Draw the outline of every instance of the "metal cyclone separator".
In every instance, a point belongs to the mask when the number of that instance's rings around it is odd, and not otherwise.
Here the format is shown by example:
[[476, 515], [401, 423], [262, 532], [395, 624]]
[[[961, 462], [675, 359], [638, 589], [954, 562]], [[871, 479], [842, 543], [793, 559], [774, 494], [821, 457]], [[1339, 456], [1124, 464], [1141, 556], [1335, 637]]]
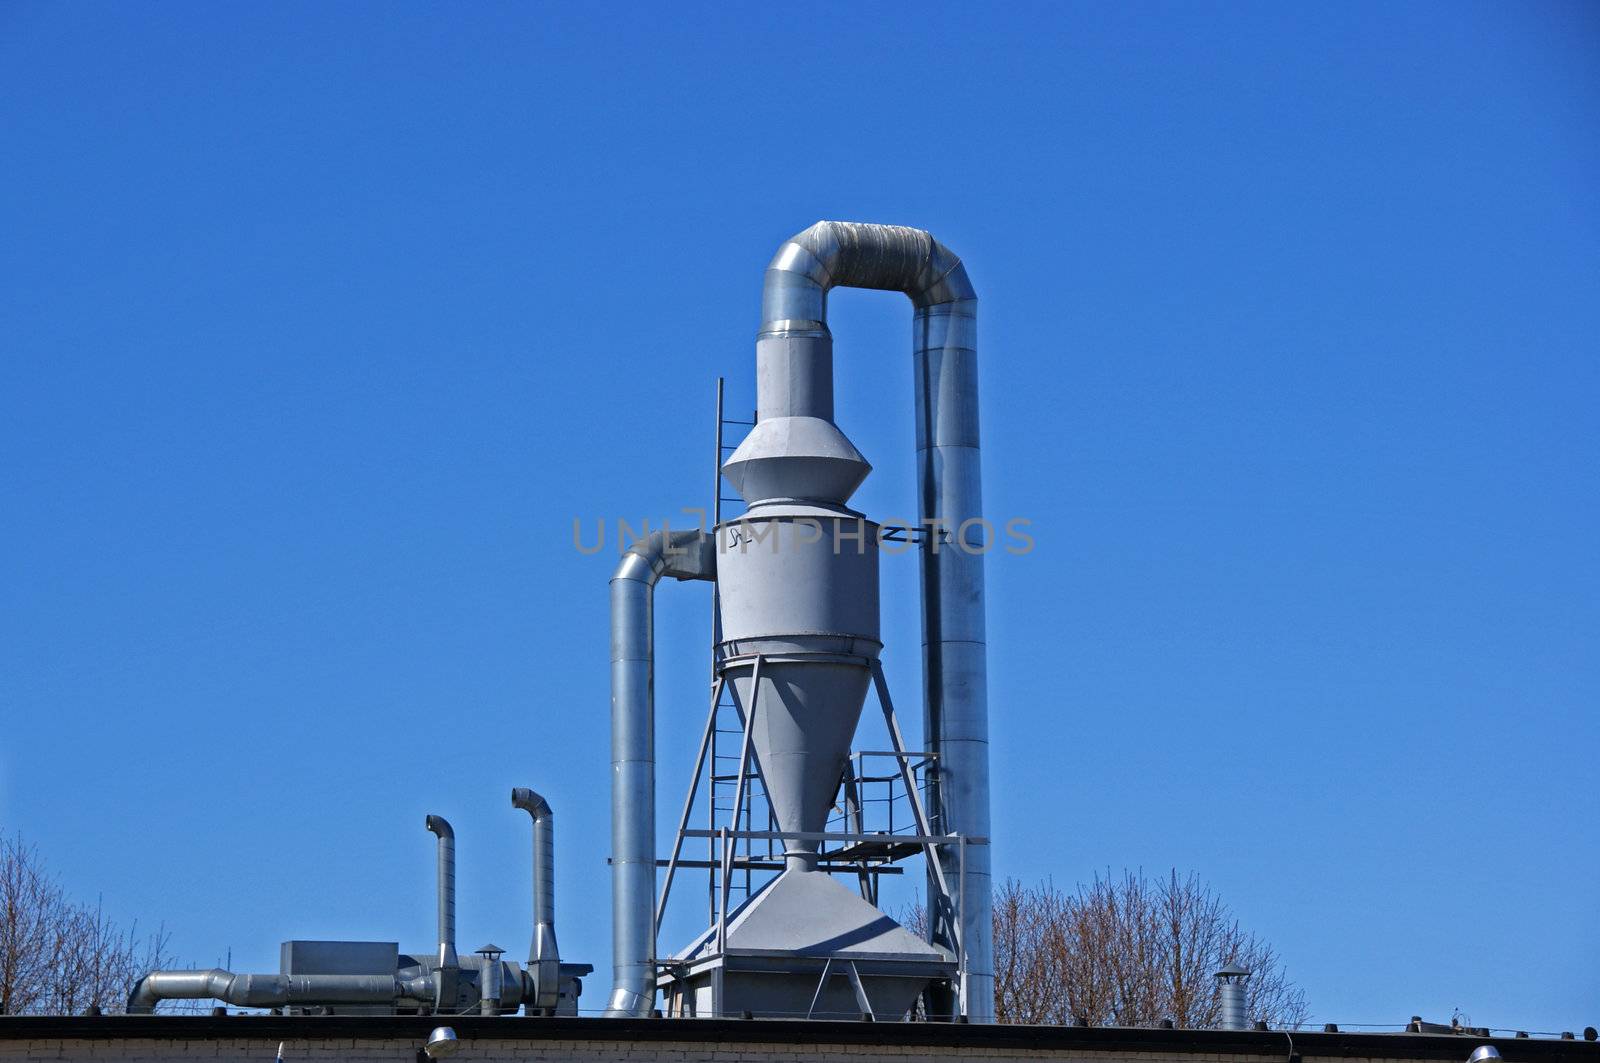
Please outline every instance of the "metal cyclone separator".
[[931, 981], [951, 978], [957, 966], [947, 953], [923, 941], [817, 866], [821, 837], [837, 795], [880, 649], [878, 525], [845, 505], [872, 468], [833, 422], [832, 342], [825, 325], [764, 333], [758, 340], [759, 420], [722, 470], [747, 504], [747, 513], [717, 527], [717, 575], [722, 633], [717, 664], [749, 725], [742, 759], [759, 772], [784, 845], [785, 871], [670, 960], [659, 980], [670, 1014], [832, 1018], [903, 1017]]

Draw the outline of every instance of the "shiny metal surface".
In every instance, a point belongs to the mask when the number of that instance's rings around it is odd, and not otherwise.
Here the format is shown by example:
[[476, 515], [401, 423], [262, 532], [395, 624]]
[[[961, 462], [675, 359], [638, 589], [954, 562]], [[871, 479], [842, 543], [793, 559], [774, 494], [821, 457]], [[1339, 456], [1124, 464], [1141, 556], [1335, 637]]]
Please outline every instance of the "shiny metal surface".
[[1214, 976], [1218, 985], [1220, 1009], [1219, 1028], [1226, 1030], [1244, 1030], [1249, 1028], [1246, 1003], [1246, 983], [1252, 973], [1236, 963], [1230, 963], [1216, 972]]
[[680, 579], [712, 579], [715, 575], [715, 555], [710, 536], [697, 531], [655, 533], [633, 546], [623, 557], [610, 581], [611, 648], [612, 778], [613, 985], [605, 1014], [616, 1017], [649, 1015], [654, 1002], [655, 784], [653, 669], [653, 602], [655, 585], [664, 574]]
[[[826, 322], [827, 291], [837, 286], [901, 291], [912, 299], [919, 523], [935, 522], [949, 540], [923, 543], [921, 568], [926, 732], [929, 750], [938, 754], [939, 772], [928, 798], [934, 832], [989, 838], [990, 820], [981, 486], [977, 377], [976, 295], [960, 259], [926, 232], [898, 226], [822, 221], [783, 243], [767, 268], [757, 353], [760, 424], [730, 460], [730, 480], [748, 501], [780, 494], [788, 473], [791, 496], [843, 503], [870, 467], [854, 465], [848, 440], [814, 424], [831, 421], [832, 342]], [[958, 924], [965, 953], [962, 993], [965, 1012], [973, 1022], [993, 1019], [993, 957], [989, 845], [966, 846], [964, 869], [953, 851], [943, 854], [945, 878], [963, 877], [965, 888]]]
[[478, 948], [475, 953], [479, 958], [478, 968], [479, 974], [479, 1009], [481, 1015], [499, 1015], [507, 985], [506, 970], [500, 959], [505, 950], [491, 943]]
[[[956, 966], [940, 951], [918, 938], [829, 874], [792, 865], [730, 914], [720, 946], [713, 926], [673, 958], [677, 971], [661, 977], [671, 1014], [689, 1016], [751, 1012], [755, 1017], [857, 1019], [866, 1009], [891, 1022], [903, 1016], [930, 979], [951, 976]], [[855, 974], [854, 983], [871, 1002], [869, 1008], [860, 1008], [849, 981], [834, 985], [825, 978], [829, 965]], [[711, 1007], [718, 975], [722, 983], [720, 1009]]]
[[424, 827], [438, 837], [437, 878], [437, 948], [433, 981], [433, 1004], [437, 1009], [446, 1010], [454, 1008], [460, 991], [460, 966], [455, 946], [455, 837], [452, 827], [442, 816], [427, 815]]
[[431, 1031], [426, 1042], [423, 1047], [423, 1053], [430, 1059], [442, 1058], [453, 1054], [459, 1047], [460, 1043], [456, 1033], [452, 1027], [440, 1026]]
[[554, 922], [553, 813], [546, 799], [530, 789], [518, 787], [512, 790], [512, 806], [529, 812], [533, 823], [533, 931], [527, 971], [535, 986], [529, 1006], [541, 1009], [554, 1009], [558, 1003], [560, 961]]
[[220, 969], [196, 971], [165, 971], [148, 973], [136, 983], [129, 995], [127, 1009], [130, 1014], [148, 1013], [163, 999], [215, 999], [240, 1007], [272, 1007], [300, 1003], [335, 1004], [390, 1004], [405, 994], [395, 975], [324, 975], [236, 974]]
[[[215, 999], [241, 1007], [332, 1008], [342, 1014], [382, 1014], [396, 1007], [435, 1007], [440, 971], [434, 956], [398, 955], [392, 942], [285, 942], [285, 955], [295, 945], [301, 958], [326, 969], [272, 974], [236, 974], [222, 969], [150, 972], [135, 984], [127, 1002], [130, 1014], [148, 1013], [164, 999]], [[508, 1014], [524, 1004], [536, 1009], [533, 981], [514, 963], [502, 960], [499, 946], [488, 945], [463, 961], [460, 970], [452, 972], [456, 1010], [476, 1008], [486, 1014]], [[565, 965], [557, 977], [566, 979], [568, 1002], [576, 1001], [577, 979], [590, 970], [588, 965]], [[372, 970], [365, 965], [377, 962], [385, 963], [389, 970]]]
[[438, 837], [437, 878], [437, 954], [439, 967], [447, 968], [459, 966], [455, 945], [455, 836], [451, 825], [442, 816], [428, 815], [425, 819], [425, 828]]

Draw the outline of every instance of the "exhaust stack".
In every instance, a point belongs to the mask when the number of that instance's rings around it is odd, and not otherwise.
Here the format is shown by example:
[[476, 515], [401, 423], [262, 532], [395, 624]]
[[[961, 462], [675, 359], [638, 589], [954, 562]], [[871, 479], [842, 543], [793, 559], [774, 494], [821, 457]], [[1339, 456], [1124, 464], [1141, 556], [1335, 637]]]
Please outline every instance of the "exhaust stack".
[[453, 1007], [457, 998], [460, 978], [460, 966], [455, 944], [455, 836], [451, 825], [441, 816], [427, 815], [424, 827], [438, 837], [437, 882], [438, 925], [437, 930], [437, 964], [433, 975], [435, 1006], [441, 1009]]
[[1214, 974], [1217, 983], [1220, 1007], [1219, 1028], [1226, 1030], [1244, 1030], [1249, 1028], [1246, 1001], [1246, 984], [1252, 973], [1235, 962], [1229, 962]]
[[533, 933], [528, 962], [528, 975], [534, 985], [530, 1007], [553, 1011], [558, 1002], [560, 962], [554, 923], [553, 813], [545, 799], [531, 789], [519, 787], [512, 790], [512, 806], [529, 812], [533, 823]]
[[653, 1009], [655, 968], [655, 893], [654, 612], [655, 586], [663, 575], [686, 581], [715, 579], [715, 555], [710, 536], [698, 531], [659, 531], [632, 545], [619, 563], [610, 582], [613, 943], [613, 986], [604, 1015], [611, 1017], [647, 1017]]

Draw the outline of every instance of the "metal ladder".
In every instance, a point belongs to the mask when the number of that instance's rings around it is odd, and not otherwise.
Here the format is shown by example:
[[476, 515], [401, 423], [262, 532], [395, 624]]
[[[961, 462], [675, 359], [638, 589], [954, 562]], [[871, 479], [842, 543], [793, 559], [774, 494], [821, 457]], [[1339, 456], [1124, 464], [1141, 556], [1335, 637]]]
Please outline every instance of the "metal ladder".
[[[720, 827], [748, 832], [764, 821], [764, 829], [777, 829], [758, 771], [750, 773], [744, 805], [738, 824], [731, 821], [738, 778], [739, 753], [743, 735], [743, 714], [726, 684], [719, 691], [707, 763], [707, 829], [715, 833]], [[743, 498], [725, 493], [720, 467], [738, 445], [726, 441], [727, 426], [752, 427], [757, 419], [743, 420], [726, 417], [724, 396], [725, 378], [718, 377], [716, 387], [716, 459], [713, 474], [711, 521], [713, 529], [721, 523], [724, 504], [743, 505]], [[712, 866], [708, 875], [709, 918], [715, 922], [719, 900], [720, 880], [720, 855], [715, 838], [708, 838], [707, 859]], [[716, 649], [721, 640], [720, 616], [717, 585], [713, 582], [712, 603], [711, 689], [716, 692]], [[752, 870], [746, 865], [730, 873], [729, 893], [748, 900], [752, 889]], [[735, 856], [748, 861], [758, 855], [752, 851], [755, 842], [735, 842]], [[766, 841], [765, 857], [770, 860], [782, 860], [771, 839]]]

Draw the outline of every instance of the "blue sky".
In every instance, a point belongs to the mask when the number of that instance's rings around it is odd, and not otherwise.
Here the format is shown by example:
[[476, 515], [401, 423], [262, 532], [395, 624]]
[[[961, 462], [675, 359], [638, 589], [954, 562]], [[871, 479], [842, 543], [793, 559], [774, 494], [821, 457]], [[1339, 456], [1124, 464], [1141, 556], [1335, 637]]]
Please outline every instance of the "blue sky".
[[[783, 238], [822, 217], [927, 227], [963, 256], [981, 293], [987, 510], [1032, 519], [1037, 549], [988, 564], [996, 870], [1069, 885], [1110, 867], [1197, 871], [1281, 955], [1321, 1022], [1402, 1024], [1412, 1013], [1543, 1031], [1600, 1020], [1598, 424], [1600, 389], [1600, 11], [1593, 4], [816, 6], [808, 8], [168, 4], [151, 6], [9, 4], [0, 9], [0, 826], [36, 842], [71, 889], [127, 920], [166, 924], [181, 957], [271, 971], [284, 937], [430, 938], [432, 845], [422, 815], [444, 813], [459, 832], [461, 943], [524, 948], [528, 827], [505, 791], [530, 784], [557, 808], [562, 951], [599, 967], [584, 1003], [600, 1003], [609, 965], [606, 581], [615, 558], [574, 552], [572, 519], [665, 518], [707, 501], [713, 380], [749, 407], [762, 266]], [[836, 295], [838, 421], [877, 468], [855, 502], [877, 516], [913, 506], [907, 304], [878, 292]], [[661, 807], [676, 808], [703, 710], [707, 589], [688, 584], [660, 594]], [[914, 560], [885, 560], [886, 667], [914, 727], [918, 686]]]

